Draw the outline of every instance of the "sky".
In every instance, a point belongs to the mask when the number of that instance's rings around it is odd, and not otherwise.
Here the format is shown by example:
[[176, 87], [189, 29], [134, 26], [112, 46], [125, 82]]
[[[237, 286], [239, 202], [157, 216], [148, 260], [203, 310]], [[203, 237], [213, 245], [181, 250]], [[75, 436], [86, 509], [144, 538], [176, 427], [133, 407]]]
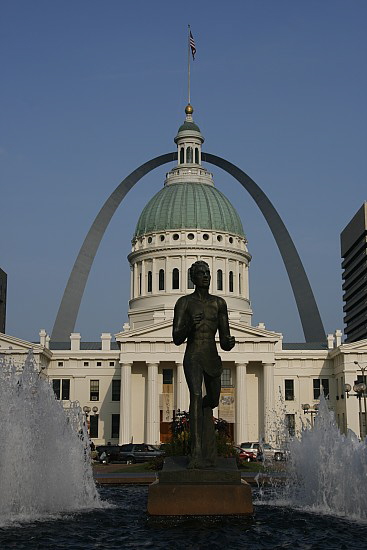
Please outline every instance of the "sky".
[[[298, 250], [316, 299], [327, 334], [343, 327], [340, 233], [367, 198], [367, 71], [367, 2], [363, 0], [216, 0], [182, 3], [169, 1], [65, 0], [1, 0], [0, 37], [1, 77], [0, 165], [1, 169], [0, 266], [8, 275], [7, 318], [6, 333], [35, 342], [42, 327], [50, 334], [67, 280], [86, 233], [103, 203], [123, 179], [139, 165], [156, 156], [175, 150], [173, 139], [183, 121], [187, 95], [187, 27], [190, 23], [198, 55], [191, 67], [191, 98], [195, 119], [205, 138], [203, 151], [218, 155], [239, 166], [262, 188], [280, 214]], [[94, 262], [75, 327], [85, 341], [98, 340], [102, 332], [118, 333], [127, 319], [130, 271], [127, 259], [136, 223], [146, 201], [162, 188], [165, 174], [172, 166], [168, 164], [146, 175], [127, 195], [111, 221]], [[283, 333], [286, 342], [301, 342], [304, 338], [290, 284], [273, 236], [255, 202], [237, 182], [217, 167], [206, 165], [214, 175], [216, 186], [233, 202], [242, 220], [251, 255], [250, 290], [254, 325], [262, 321], [268, 329]]]

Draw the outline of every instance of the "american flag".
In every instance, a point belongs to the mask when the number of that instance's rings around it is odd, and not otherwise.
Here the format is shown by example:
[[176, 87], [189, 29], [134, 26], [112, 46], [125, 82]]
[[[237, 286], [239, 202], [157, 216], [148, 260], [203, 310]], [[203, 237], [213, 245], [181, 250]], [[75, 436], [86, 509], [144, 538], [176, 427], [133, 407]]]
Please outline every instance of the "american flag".
[[196, 49], [195, 42], [192, 34], [190, 30], [189, 39], [189, 46], [190, 46], [193, 59], [193, 60], [195, 59]]

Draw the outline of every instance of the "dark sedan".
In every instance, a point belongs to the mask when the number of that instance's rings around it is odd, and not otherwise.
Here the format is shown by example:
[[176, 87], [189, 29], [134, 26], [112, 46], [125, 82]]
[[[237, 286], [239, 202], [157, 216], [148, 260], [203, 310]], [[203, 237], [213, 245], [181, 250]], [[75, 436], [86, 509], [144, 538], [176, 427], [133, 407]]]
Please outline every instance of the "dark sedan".
[[120, 462], [130, 464], [146, 462], [156, 457], [164, 456], [164, 452], [152, 445], [144, 444], [125, 444], [123, 445], [108, 445], [98, 446], [96, 449], [98, 453], [99, 461], [102, 463]]

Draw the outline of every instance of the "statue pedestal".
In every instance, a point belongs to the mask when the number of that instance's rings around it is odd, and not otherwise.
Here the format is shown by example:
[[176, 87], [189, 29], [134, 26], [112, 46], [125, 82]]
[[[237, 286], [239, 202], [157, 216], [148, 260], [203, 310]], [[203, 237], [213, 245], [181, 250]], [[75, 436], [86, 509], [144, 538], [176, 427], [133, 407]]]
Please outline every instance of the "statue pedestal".
[[158, 475], [158, 480], [149, 486], [148, 499], [148, 513], [155, 516], [159, 515], [166, 516], [189, 515], [251, 515], [253, 511], [252, 496], [250, 486], [242, 480], [234, 458], [219, 458], [217, 468], [205, 470], [187, 470], [187, 457], [166, 457], [163, 469]]

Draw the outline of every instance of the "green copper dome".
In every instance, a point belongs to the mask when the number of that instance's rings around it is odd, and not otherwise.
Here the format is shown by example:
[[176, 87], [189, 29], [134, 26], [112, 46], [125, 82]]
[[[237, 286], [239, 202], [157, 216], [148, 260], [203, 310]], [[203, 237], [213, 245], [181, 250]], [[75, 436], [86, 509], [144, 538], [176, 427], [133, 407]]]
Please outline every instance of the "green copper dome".
[[175, 183], [167, 185], [150, 200], [143, 210], [138, 221], [135, 232], [135, 237], [148, 233], [157, 231], [178, 229], [202, 229], [222, 231], [244, 236], [244, 232], [241, 221], [236, 211], [228, 199], [214, 186], [202, 183], [191, 182]]

